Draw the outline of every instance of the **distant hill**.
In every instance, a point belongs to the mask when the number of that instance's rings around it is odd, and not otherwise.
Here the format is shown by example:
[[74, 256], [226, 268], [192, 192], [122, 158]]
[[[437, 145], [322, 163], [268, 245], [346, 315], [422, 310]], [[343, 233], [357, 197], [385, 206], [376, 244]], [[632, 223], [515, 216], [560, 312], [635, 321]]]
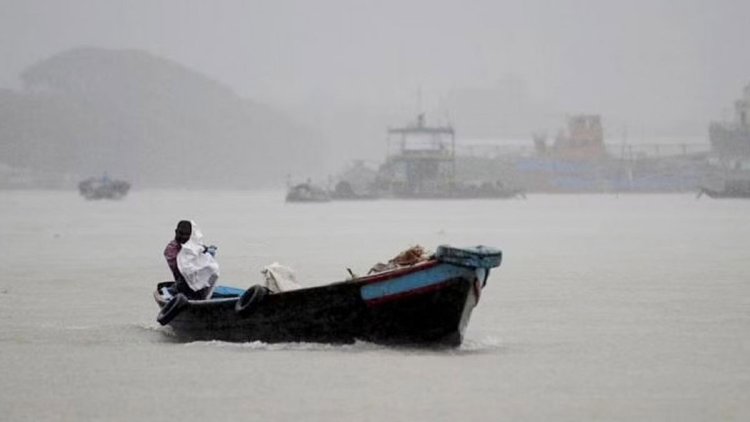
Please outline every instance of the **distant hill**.
[[14, 167], [86, 177], [99, 175], [106, 171], [113, 177], [127, 179], [139, 187], [200, 187], [239, 188], [254, 187], [281, 183], [287, 174], [315, 173], [318, 160], [324, 153], [315, 134], [281, 112], [238, 96], [228, 87], [172, 61], [157, 57], [142, 51], [78, 48], [61, 53], [29, 67], [21, 75], [24, 88], [20, 91], [0, 90], [0, 163]]

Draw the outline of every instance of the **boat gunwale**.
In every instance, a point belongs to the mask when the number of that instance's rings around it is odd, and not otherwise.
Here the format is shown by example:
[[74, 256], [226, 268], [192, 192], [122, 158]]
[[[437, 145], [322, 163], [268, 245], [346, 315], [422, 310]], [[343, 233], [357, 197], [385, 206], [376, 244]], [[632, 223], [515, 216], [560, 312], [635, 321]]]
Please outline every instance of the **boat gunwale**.
[[[445, 262], [435, 259], [429, 259], [406, 267], [402, 267], [350, 280], [338, 281], [323, 285], [304, 287], [298, 289], [274, 293], [274, 295], [281, 295], [317, 289], [327, 288], [344, 284], [357, 284], [363, 286], [404, 276], [413, 273], [430, 269], [440, 264], [455, 265], [451, 263]], [[193, 306], [208, 306], [236, 302], [240, 296], [235, 297], [195, 300], [187, 300]], [[165, 281], [158, 284], [153, 294], [157, 303], [162, 306], [168, 302], [159, 292], [159, 286], [168, 283], [174, 283], [174, 281]]]

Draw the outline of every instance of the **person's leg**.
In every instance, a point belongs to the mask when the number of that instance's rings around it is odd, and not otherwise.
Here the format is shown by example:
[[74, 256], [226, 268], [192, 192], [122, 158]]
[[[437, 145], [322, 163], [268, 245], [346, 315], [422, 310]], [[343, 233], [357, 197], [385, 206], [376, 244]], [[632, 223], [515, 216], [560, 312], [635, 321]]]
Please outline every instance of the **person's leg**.
[[218, 277], [214, 275], [209, 280], [209, 286], [196, 292], [196, 295], [200, 297], [200, 299], [210, 299], [212, 295], [214, 288], [215, 288]]
[[190, 300], [201, 300], [205, 298], [205, 296], [201, 295], [201, 291], [196, 292], [192, 290], [189, 286], [184, 280], [180, 280], [175, 283], [175, 287], [177, 292], [181, 293], [186, 296]]

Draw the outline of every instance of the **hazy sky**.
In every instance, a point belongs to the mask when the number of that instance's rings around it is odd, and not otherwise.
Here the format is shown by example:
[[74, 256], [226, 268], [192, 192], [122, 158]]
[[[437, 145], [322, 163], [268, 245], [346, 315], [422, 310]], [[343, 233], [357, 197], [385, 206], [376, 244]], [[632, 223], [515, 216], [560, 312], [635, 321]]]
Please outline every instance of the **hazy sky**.
[[703, 128], [708, 120], [722, 117], [743, 86], [750, 81], [750, 56], [747, 49], [750, 24], [750, 0], [627, 0], [470, 1], [408, 0], [349, 1], [307, 0], [290, 1], [82, 0], [0, 0], [0, 87], [18, 87], [17, 73], [33, 62], [69, 48], [84, 45], [114, 48], [137, 48], [178, 61], [233, 87], [242, 95], [283, 106], [322, 106], [355, 103], [393, 109], [414, 102], [416, 87], [421, 87], [426, 102], [435, 101], [455, 89], [490, 87], [507, 74], [524, 79], [534, 99], [558, 109], [573, 112], [600, 112], [614, 120], [630, 122], [634, 125]]

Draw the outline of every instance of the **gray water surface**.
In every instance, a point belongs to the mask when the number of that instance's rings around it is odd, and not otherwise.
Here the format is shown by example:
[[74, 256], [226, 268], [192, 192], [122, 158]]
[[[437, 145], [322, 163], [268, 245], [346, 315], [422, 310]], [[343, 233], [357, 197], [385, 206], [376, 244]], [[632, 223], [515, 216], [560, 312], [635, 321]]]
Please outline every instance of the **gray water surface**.
[[[697, 199], [692, 195], [529, 195], [527, 200], [333, 202], [322, 204], [284, 204], [282, 192], [135, 191], [122, 201], [86, 202], [74, 192], [3, 191], [0, 200], [0, 420], [267, 420], [328, 421], [619, 420], [742, 421], [750, 419], [750, 201]], [[364, 343], [347, 346], [211, 342], [177, 343], [154, 320], [158, 310], [151, 296], [154, 283], [170, 278], [162, 252], [180, 218], [199, 222], [207, 242], [218, 245], [223, 284], [246, 287], [259, 281], [262, 267], [276, 261], [296, 269], [301, 285], [316, 285], [345, 279], [347, 267], [358, 273], [416, 243], [433, 250], [439, 244], [496, 246], [505, 252], [503, 266], [492, 273], [468, 329], [464, 346], [450, 351], [395, 349]]]

